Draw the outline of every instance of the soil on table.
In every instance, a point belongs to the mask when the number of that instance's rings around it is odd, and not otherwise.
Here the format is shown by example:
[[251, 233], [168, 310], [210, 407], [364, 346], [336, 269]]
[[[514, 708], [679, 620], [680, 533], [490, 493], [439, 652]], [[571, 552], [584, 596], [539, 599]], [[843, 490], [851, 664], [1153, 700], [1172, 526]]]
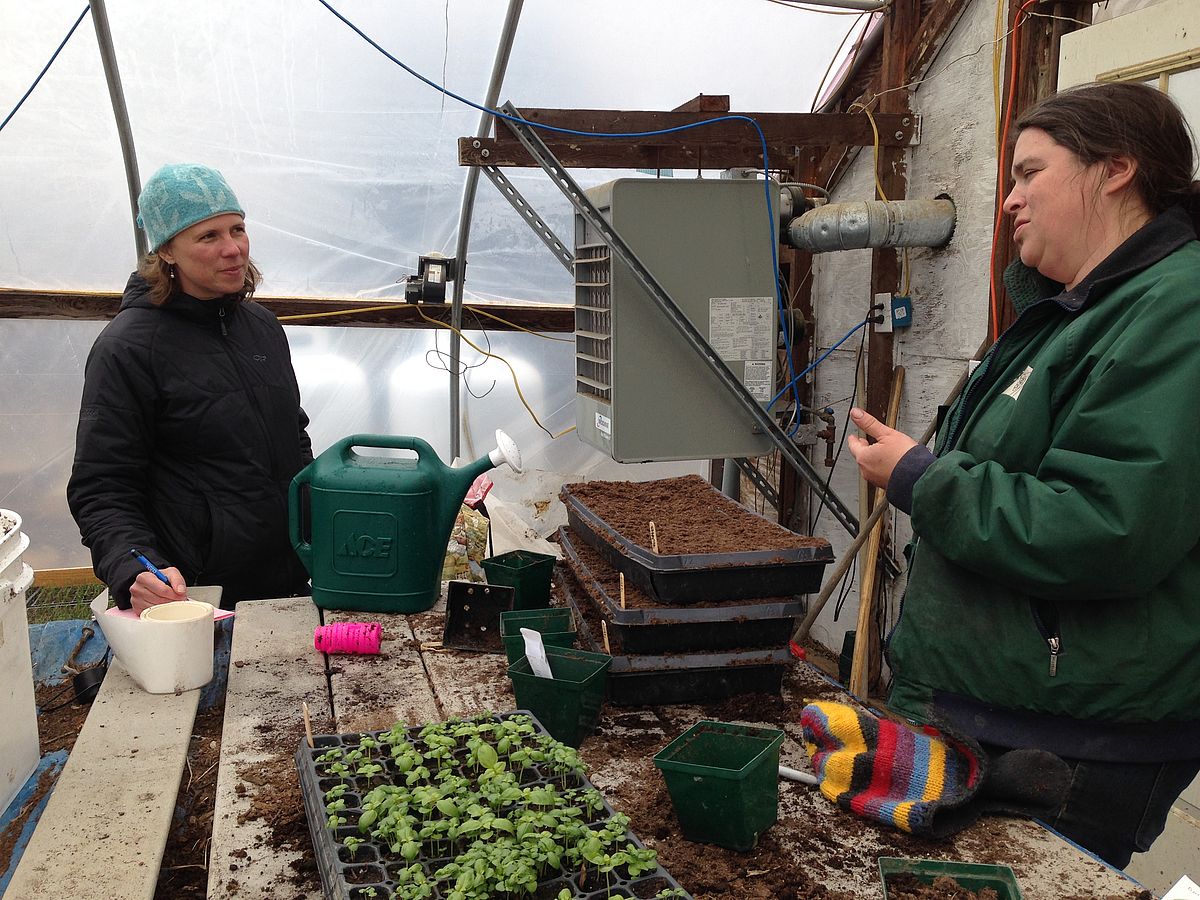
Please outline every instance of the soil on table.
[[654, 521], [659, 555], [674, 555], [799, 549], [827, 545], [825, 539], [796, 534], [754, 513], [723, 495], [697, 474], [646, 482], [618, 482], [596, 481], [564, 485], [562, 495], [572, 495], [627, 540], [652, 552], [649, 522]]

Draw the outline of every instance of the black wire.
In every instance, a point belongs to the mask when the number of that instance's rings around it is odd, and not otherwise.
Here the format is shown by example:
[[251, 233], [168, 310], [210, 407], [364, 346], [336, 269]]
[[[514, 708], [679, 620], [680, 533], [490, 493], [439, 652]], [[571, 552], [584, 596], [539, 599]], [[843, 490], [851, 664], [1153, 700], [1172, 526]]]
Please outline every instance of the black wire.
[[0, 132], [15, 115], [43, 78], [91, 8], [90, 2], [79, 15], [64, 38], [26, 92], [11, 111], [0, 124]]
[[857, 555], [850, 568], [844, 576], [841, 584], [839, 587], [839, 596], [835, 603], [833, 615], [833, 621], [837, 622], [845, 602], [848, 598], [849, 594], [857, 568]]
[[[832, 478], [844, 448], [849, 426], [850, 410], [853, 406], [853, 399], [858, 395], [861, 356], [865, 350], [868, 329], [864, 328], [860, 342], [860, 346], [855, 358], [853, 391], [850, 397], [851, 406], [847, 409], [838, 447], [827, 477], [822, 494], [827, 496]], [[809, 535], [815, 534], [816, 524], [825, 505], [815, 503], [816, 496], [810, 487], [810, 509], [816, 505], [816, 510], [811, 519], [808, 530]]]
[[[476, 399], [483, 399], [496, 387], [498, 382], [494, 379], [491, 386], [481, 394], [477, 394], [472, 388], [467, 374], [469, 370], [481, 367], [487, 363], [489, 357], [483, 357], [479, 362], [470, 364], [463, 362], [460, 356], [459, 365], [459, 374], [469, 395]], [[450, 354], [440, 349], [438, 336], [440, 331], [434, 330], [435, 348], [426, 352], [425, 357], [427, 366], [449, 372], [451, 371], [449, 364]], [[489, 354], [492, 350], [490, 337], [479, 316], [473, 314], [477, 328], [483, 335], [486, 348]], [[432, 353], [438, 360], [437, 365], [429, 360]]]

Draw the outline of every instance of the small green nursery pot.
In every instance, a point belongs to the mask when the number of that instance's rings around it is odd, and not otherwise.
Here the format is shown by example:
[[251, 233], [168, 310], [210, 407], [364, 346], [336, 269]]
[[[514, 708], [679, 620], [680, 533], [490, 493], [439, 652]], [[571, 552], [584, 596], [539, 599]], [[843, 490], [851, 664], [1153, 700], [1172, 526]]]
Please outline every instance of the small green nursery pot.
[[500, 633], [509, 665], [514, 664], [525, 655], [524, 644], [520, 629], [528, 628], [541, 633], [544, 646], [573, 647], [577, 635], [571, 611], [562, 607], [530, 610], [517, 610], [500, 613]]
[[889, 898], [889, 881], [896, 876], [906, 875], [914, 877], [923, 884], [930, 885], [939, 877], [948, 877], [967, 890], [977, 894], [986, 887], [995, 891], [999, 900], [1023, 900], [1016, 877], [1009, 866], [924, 859], [911, 859], [887, 857], [879, 857], [878, 862], [885, 900]]
[[513, 610], [546, 608], [549, 604], [551, 581], [556, 558], [550, 555], [521, 550], [517, 550], [484, 559], [482, 565], [489, 584], [510, 586], [515, 589]]
[[760, 833], [775, 823], [778, 817], [778, 769], [780, 750], [784, 735], [782, 730], [702, 720], [687, 730], [654, 757], [654, 763], [662, 772], [685, 838], [699, 843], [710, 843], [739, 851], [746, 851], [754, 847]]
[[528, 659], [523, 656], [508, 669], [518, 708], [530, 710], [554, 739], [577, 748], [598, 722], [605, 692], [607, 671], [612, 661], [611, 656], [573, 649], [547, 646], [545, 651], [553, 678], [547, 679], [533, 674]]

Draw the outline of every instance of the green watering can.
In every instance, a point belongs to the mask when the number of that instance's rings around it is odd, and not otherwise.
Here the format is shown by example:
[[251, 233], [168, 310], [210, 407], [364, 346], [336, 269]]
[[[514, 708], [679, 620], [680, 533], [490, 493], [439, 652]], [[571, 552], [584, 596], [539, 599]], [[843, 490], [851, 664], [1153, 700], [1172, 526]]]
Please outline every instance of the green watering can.
[[[412, 613], [430, 609], [439, 597], [440, 578], [449, 536], [467, 490], [480, 474], [504, 463], [521, 472], [520, 452], [511, 438], [498, 429], [496, 450], [462, 468], [446, 467], [428, 443], [416, 437], [360, 434], [347, 437], [335, 443], [293, 478], [289, 494], [289, 530], [291, 543], [311, 576], [313, 600], [318, 607], [359, 611]], [[417, 459], [361, 455], [354, 448], [390, 448], [414, 451]], [[300, 486], [310, 485], [309, 540], [302, 538]]]

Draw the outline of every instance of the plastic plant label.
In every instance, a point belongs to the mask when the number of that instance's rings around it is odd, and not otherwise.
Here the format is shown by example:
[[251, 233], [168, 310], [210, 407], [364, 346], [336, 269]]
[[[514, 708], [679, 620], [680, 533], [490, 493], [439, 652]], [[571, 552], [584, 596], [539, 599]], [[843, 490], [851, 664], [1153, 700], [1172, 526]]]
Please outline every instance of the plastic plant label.
[[1200, 885], [1198, 885], [1190, 878], [1186, 875], [1183, 875], [1164, 896], [1162, 900], [1200, 900]]
[[523, 627], [519, 629], [524, 641], [525, 654], [529, 662], [531, 670], [535, 676], [549, 679], [553, 678], [544, 647], [541, 633], [535, 630]]

